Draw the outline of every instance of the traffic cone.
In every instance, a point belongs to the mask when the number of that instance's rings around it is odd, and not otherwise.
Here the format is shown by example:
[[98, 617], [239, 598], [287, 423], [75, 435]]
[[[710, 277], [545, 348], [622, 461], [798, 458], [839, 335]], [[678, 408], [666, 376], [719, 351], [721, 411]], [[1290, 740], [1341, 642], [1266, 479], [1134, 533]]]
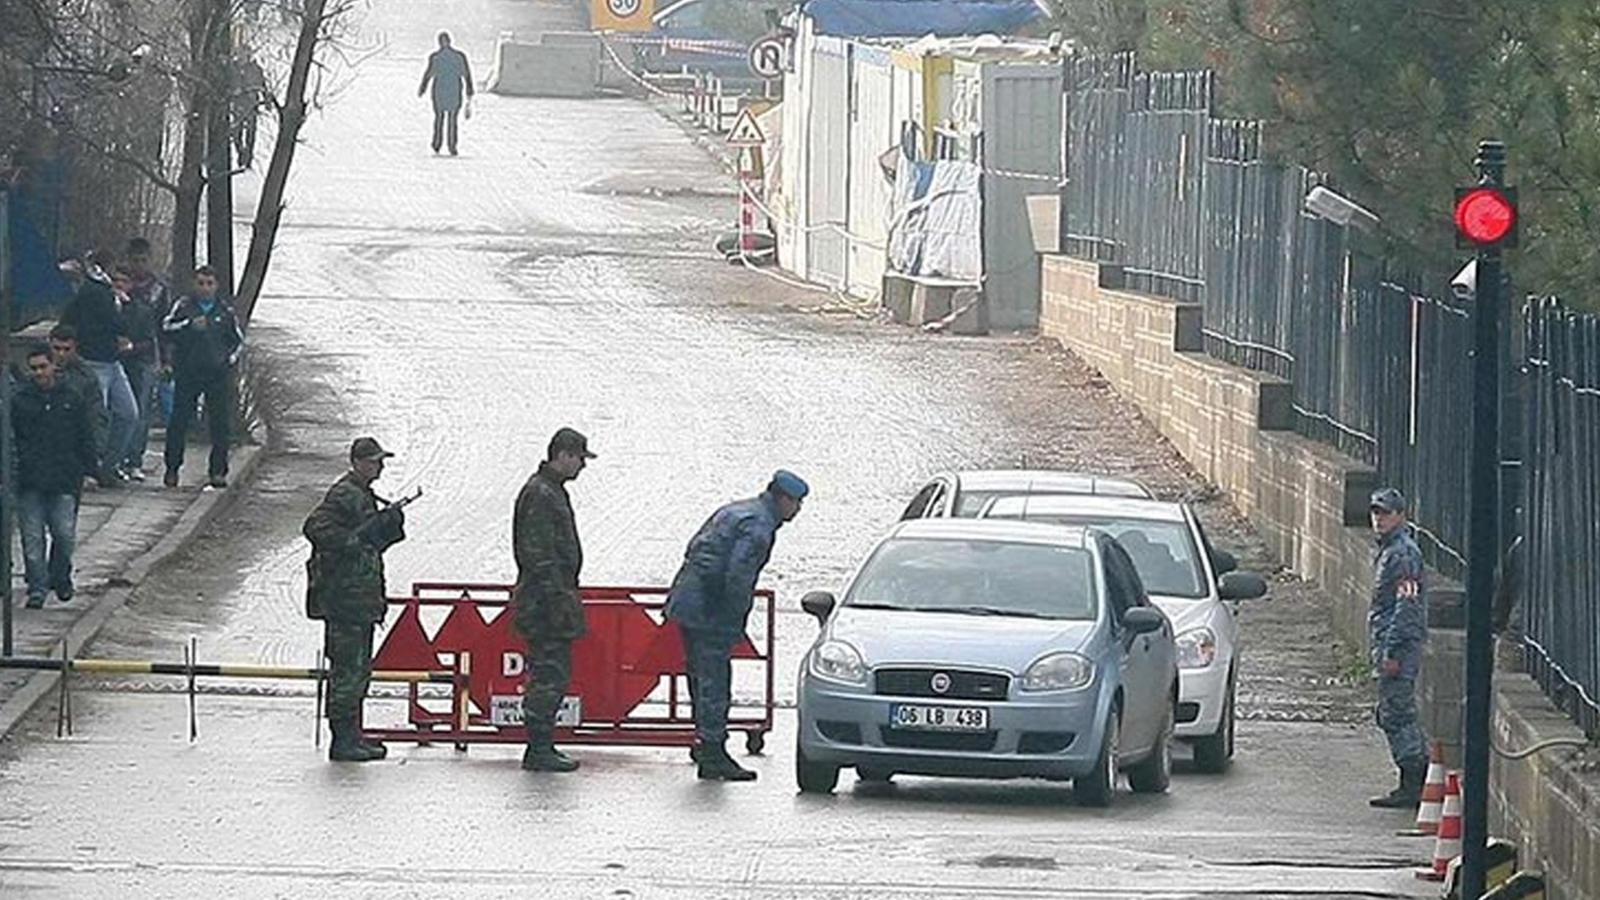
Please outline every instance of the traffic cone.
[[1413, 830], [1398, 832], [1402, 836], [1433, 836], [1437, 834], [1441, 817], [1446, 785], [1446, 771], [1443, 761], [1442, 745], [1436, 741], [1431, 746], [1430, 761]]
[[1445, 794], [1431, 869], [1416, 872], [1418, 879], [1440, 882], [1444, 881], [1450, 862], [1461, 854], [1462, 808], [1459, 773], [1452, 771], [1447, 774]]

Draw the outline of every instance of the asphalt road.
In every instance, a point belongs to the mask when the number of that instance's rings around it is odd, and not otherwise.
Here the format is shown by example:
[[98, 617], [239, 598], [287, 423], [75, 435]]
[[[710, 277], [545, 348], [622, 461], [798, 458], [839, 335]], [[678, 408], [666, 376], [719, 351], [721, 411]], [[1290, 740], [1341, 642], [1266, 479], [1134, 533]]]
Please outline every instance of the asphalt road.
[[[1143, 478], [1166, 495], [1199, 493], [1192, 475], [1075, 361], [1021, 338], [947, 339], [797, 312], [819, 299], [723, 264], [708, 247], [734, 216], [731, 185], [678, 128], [641, 102], [480, 99], [456, 159], [430, 154], [427, 109], [413, 91], [434, 31], [447, 26], [485, 72], [496, 32], [575, 25], [565, 5], [474, 0], [445, 5], [378, 0], [360, 35], [373, 52], [336, 76], [327, 107], [309, 123], [274, 272], [250, 335], [276, 440], [250, 495], [142, 590], [91, 649], [94, 655], [175, 658], [193, 634], [205, 660], [313, 664], [321, 636], [302, 616], [303, 515], [342, 469], [340, 454], [353, 435], [370, 432], [400, 454], [379, 488], [395, 496], [422, 485], [405, 542], [389, 554], [392, 588], [418, 580], [508, 580], [510, 502], [560, 424], [586, 430], [600, 457], [572, 488], [592, 583], [665, 583], [693, 529], [718, 502], [755, 492], [775, 466], [796, 468], [816, 487], [803, 516], [783, 532], [765, 583], [779, 592], [779, 702], [792, 698], [793, 665], [815, 626], [796, 609], [801, 591], [837, 586], [922, 480], [941, 468], [1017, 464], [1097, 465]], [[566, 778], [522, 774], [514, 748], [397, 747], [387, 763], [331, 766], [312, 744], [313, 701], [295, 685], [199, 699], [199, 740], [190, 744], [183, 696], [140, 692], [153, 681], [79, 682], [72, 737], [57, 739], [54, 708], [41, 709], [0, 747], [0, 895], [35, 897], [980, 897], [1410, 896], [1423, 894], [1409, 868], [1432, 847], [1392, 836], [1401, 819], [1370, 812], [1361, 799], [1388, 778], [1381, 743], [1365, 725], [1261, 716], [1240, 723], [1240, 761], [1225, 777], [1180, 774], [1167, 797], [1122, 796], [1112, 811], [1077, 809], [1064, 785], [904, 779], [891, 788], [856, 786], [847, 774], [835, 798], [797, 797], [791, 776], [793, 715], [782, 708], [756, 785], [700, 785], [680, 750], [578, 748], [584, 771]], [[1323, 676], [1297, 669], [1240, 686], [1288, 707]]]

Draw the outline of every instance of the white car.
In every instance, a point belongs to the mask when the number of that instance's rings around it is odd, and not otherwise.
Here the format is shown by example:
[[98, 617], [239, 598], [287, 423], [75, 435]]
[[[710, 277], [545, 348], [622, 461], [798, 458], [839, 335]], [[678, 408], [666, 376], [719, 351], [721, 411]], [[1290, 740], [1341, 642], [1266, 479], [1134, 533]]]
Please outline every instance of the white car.
[[990, 501], [998, 497], [1028, 495], [1089, 495], [1140, 498], [1149, 498], [1153, 496], [1145, 486], [1130, 479], [1075, 472], [1019, 469], [1015, 470], [971, 470], [945, 473], [935, 476], [918, 491], [901, 515], [902, 520], [929, 518], [976, 518]]
[[1267, 583], [1256, 574], [1233, 571], [1238, 564], [1229, 553], [1212, 548], [1197, 518], [1185, 503], [1098, 496], [1011, 496], [991, 499], [981, 512], [981, 518], [1016, 519], [1095, 528], [1116, 538], [1132, 559], [1152, 601], [1174, 624], [1180, 681], [1176, 736], [1192, 744], [1196, 768], [1211, 773], [1225, 771], [1234, 753], [1235, 701], [1239, 650], [1232, 602], [1265, 596]]

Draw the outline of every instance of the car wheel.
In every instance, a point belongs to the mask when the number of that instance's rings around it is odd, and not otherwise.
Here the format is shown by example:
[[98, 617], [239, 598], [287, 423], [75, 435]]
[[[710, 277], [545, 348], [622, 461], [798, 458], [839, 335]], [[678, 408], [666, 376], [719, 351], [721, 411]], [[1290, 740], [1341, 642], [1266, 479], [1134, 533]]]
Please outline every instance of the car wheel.
[[890, 784], [895, 773], [886, 769], [869, 766], [856, 766], [857, 777], [864, 782], [878, 784]]
[[1104, 808], [1112, 804], [1117, 778], [1117, 747], [1119, 739], [1119, 723], [1117, 710], [1112, 709], [1106, 725], [1105, 736], [1093, 771], [1074, 780], [1073, 789], [1076, 800], [1082, 806]]
[[1170, 786], [1172, 767], [1172, 743], [1175, 724], [1175, 714], [1173, 705], [1169, 704], [1161, 732], [1148, 757], [1127, 772], [1131, 789], [1137, 793], [1165, 793]]
[[834, 791], [839, 777], [839, 766], [809, 761], [797, 743], [796, 750], [796, 776], [798, 787], [802, 793], [828, 794]]
[[1234, 752], [1236, 721], [1236, 703], [1234, 686], [1230, 683], [1218, 729], [1214, 734], [1195, 740], [1193, 744], [1195, 766], [1198, 771], [1209, 774], [1220, 774], [1227, 770]]

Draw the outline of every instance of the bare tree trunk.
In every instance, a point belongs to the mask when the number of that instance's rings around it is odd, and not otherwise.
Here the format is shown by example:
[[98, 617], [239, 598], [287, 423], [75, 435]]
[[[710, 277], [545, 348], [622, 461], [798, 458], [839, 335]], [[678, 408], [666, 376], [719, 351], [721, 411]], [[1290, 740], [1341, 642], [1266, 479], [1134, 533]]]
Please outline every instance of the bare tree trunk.
[[202, 170], [205, 155], [206, 105], [203, 90], [194, 84], [185, 102], [183, 138], [171, 235], [171, 273], [176, 291], [185, 293], [192, 289], [193, 272], [196, 266], [196, 251], [199, 214], [204, 186]]
[[327, 0], [305, 0], [301, 27], [283, 100], [277, 109], [279, 126], [270, 162], [262, 185], [247, 256], [235, 299], [235, 312], [242, 326], [247, 324], [259, 297], [269, 266], [283, 210], [283, 198], [298, 143], [298, 136], [306, 118], [308, 106], [307, 91], [317, 48], [322, 35]]

